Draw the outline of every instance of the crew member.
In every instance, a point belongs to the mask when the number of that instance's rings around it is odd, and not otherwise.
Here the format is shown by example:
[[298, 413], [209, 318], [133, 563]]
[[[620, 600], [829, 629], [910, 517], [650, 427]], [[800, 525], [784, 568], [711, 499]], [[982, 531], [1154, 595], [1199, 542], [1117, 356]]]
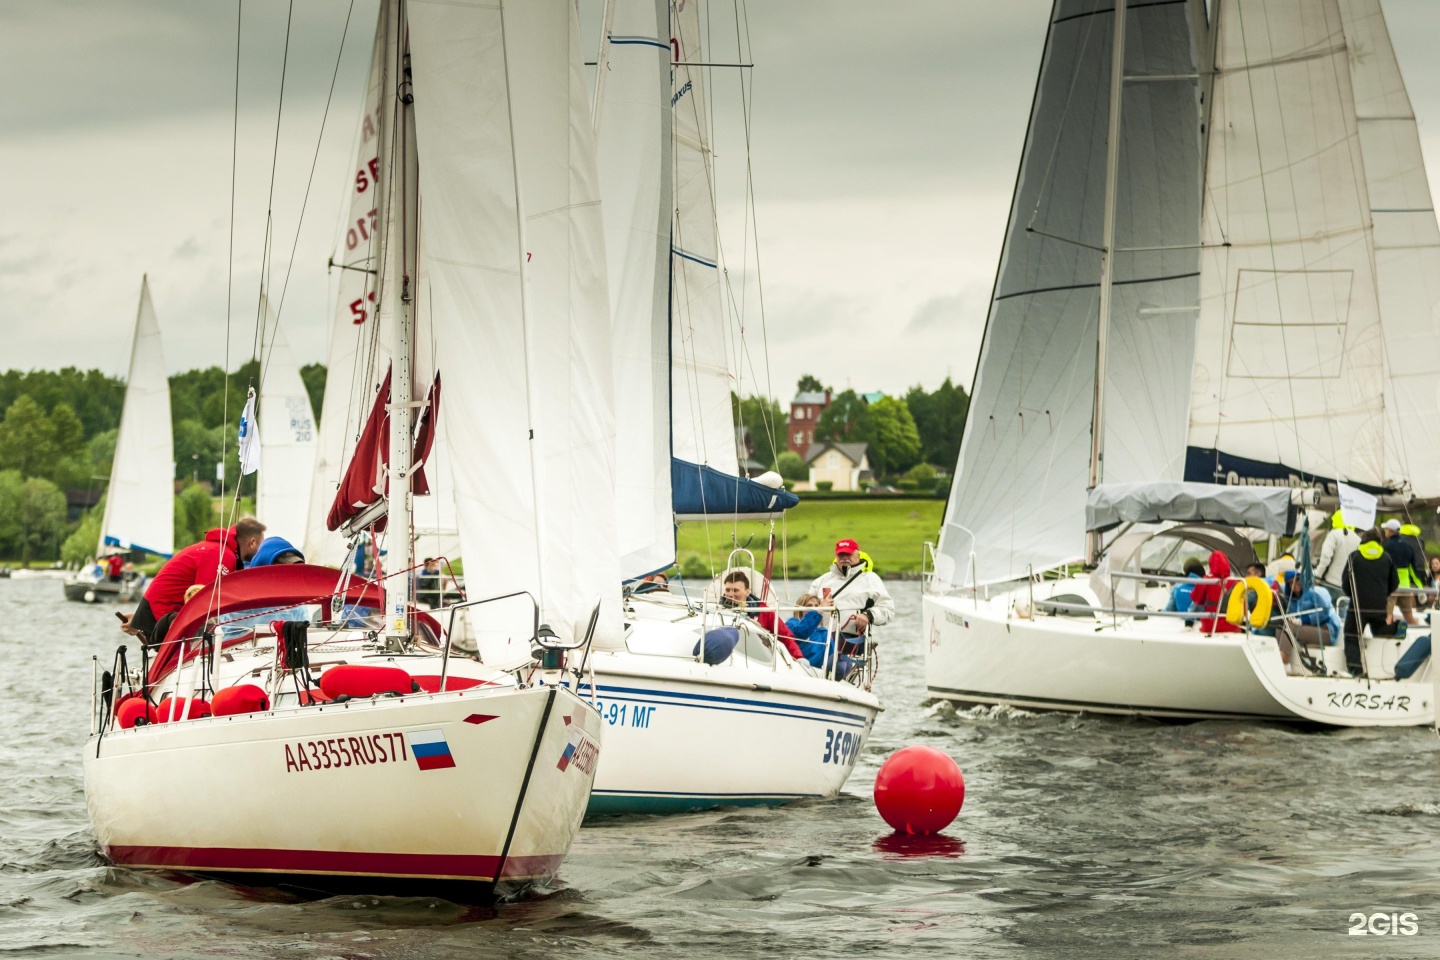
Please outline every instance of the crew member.
[[835, 561], [826, 573], [815, 579], [807, 592], [819, 596], [823, 605], [833, 607], [836, 613], [835, 622], [843, 639], [848, 639], [853, 649], [862, 646], [869, 627], [887, 624], [894, 616], [895, 604], [882, 580], [862, 558], [857, 542], [852, 539], [840, 539], [835, 546]]
[[1345, 653], [1347, 667], [1352, 676], [1360, 677], [1364, 670], [1361, 655], [1361, 645], [1364, 628], [1369, 625], [1373, 636], [1393, 636], [1395, 632], [1389, 598], [1399, 587], [1399, 575], [1394, 563], [1383, 548], [1375, 531], [1371, 530], [1362, 537], [1360, 544], [1346, 565], [1344, 577], [1352, 599], [1345, 621]]
[[[1409, 539], [1402, 535], [1402, 525], [1399, 520], [1391, 518], [1382, 525], [1382, 547], [1395, 565], [1399, 579], [1399, 586], [1403, 589], [1421, 587], [1423, 582], [1419, 571], [1423, 566]], [[1417, 625], [1418, 621], [1415, 612], [1415, 597], [1412, 593], [1395, 594], [1390, 600], [1389, 607], [1398, 606], [1410, 626]]]
[[164, 564], [151, 581], [134, 614], [123, 617], [121, 629], [132, 635], [141, 637], [146, 643], [157, 644], [163, 639], [162, 620], [178, 611], [191, 596], [255, 556], [262, 542], [265, 528], [256, 518], [246, 517], [229, 529], [213, 529], [207, 532], [204, 539], [177, 552]]
[[751, 593], [749, 578], [743, 571], [734, 570], [725, 575], [723, 601], [726, 605], [740, 607], [764, 629], [777, 637], [795, 660], [805, 659], [785, 623], [777, 617], [774, 609], [762, 607], [760, 600]]

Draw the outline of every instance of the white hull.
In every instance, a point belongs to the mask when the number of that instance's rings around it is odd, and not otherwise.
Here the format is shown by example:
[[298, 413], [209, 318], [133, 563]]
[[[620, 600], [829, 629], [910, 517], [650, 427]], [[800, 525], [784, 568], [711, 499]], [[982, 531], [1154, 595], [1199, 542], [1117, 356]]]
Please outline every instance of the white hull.
[[[836, 797], [852, 771], [881, 708], [875, 695], [846, 682], [825, 679], [807, 665], [772, 658], [764, 647], [741, 647], [724, 663], [709, 666], [690, 655], [702, 624], [698, 615], [674, 620], [674, 605], [638, 600], [629, 650], [592, 653], [594, 693], [604, 727], [604, 749], [588, 811], [590, 816], [629, 813], [664, 813], [727, 806], [775, 805], [801, 799], [826, 799]], [[588, 669], [578, 692], [591, 697], [591, 674]], [[709, 627], [718, 625], [712, 612]]]
[[[89, 740], [84, 761], [87, 803], [103, 853], [118, 865], [216, 874], [244, 882], [286, 882], [317, 889], [460, 887], [484, 896], [508, 893], [554, 876], [578, 828], [593, 778], [600, 723], [593, 709], [564, 689], [496, 686], [441, 694], [419, 694], [114, 730]], [[416, 757], [412, 739], [433, 740], [435, 730], [442, 734], [454, 765]], [[578, 762], [559, 763], [572, 739], [589, 742]]]
[[[1405, 726], [1433, 724], [1435, 696], [1428, 665], [1409, 681], [1290, 675], [1274, 638], [1233, 633], [1205, 634], [1172, 619], [1118, 620], [1048, 616], [1021, 618], [1013, 612], [1013, 594], [977, 602], [967, 597], [925, 595], [923, 602], [923, 628], [927, 643], [926, 679], [929, 696], [969, 704], [1003, 704], [1030, 709], [1079, 711], [1183, 719], [1252, 718], [1315, 722], [1339, 726]], [[1392, 640], [1369, 640], [1368, 661], [1380, 669], [1393, 663], [1399, 644]]]

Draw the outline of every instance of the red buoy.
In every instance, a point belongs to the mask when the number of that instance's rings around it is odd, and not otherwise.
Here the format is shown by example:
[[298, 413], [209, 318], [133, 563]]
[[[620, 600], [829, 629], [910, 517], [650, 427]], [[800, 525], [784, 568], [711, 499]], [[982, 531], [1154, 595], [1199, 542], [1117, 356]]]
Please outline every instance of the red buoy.
[[389, 693], [402, 695], [414, 692], [415, 686], [411, 676], [402, 669], [390, 666], [351, 664], [342, 664], [328, 668], [321, 676], [319, 686], [327, 698], [333, 699], [343, 695], [355, 698], [364, 698], [383, 693]]
[[267, 711], [269, 708], [268, 696], [260, 686], [253, 684], [243, 684], [222, 689], [215, 693], [211, 701], [211, 708], [215, 716], [225, 716]]
[[874, 787], [874, 800], [883, 819], [895, 830], [909, 834], [933, 834], [945, 828], [954, 820], [963, 805], [965, 790], [963, 776], [957, 764], [944, 752], [928, 746], [912, 745], [895, 752], [885, 762], [877, 775]]
[[209, 702], [203, 699], [182, 697], [172, 701], [171, 697], [165, 697], [154, 709], [155, 717], [151, 722], [161, 723], [207, 717], [212, 715], [212, 710]]
[[117, 722], [122, 729], [130, 729], [138, 723], [151, 724], [156, 723], [156, 715], [154, 706], [145, 701], [142, 697], [137, 694], [126, 698], [119, 704], [116, 710]]

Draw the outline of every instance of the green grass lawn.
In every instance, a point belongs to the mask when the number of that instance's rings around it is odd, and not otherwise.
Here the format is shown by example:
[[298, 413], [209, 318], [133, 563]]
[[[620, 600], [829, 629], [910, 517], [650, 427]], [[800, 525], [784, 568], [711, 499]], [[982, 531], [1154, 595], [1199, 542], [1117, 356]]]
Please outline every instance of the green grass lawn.
[[[776, 527], [777, 535], [785, 537], [777, 550], [775, 570], [778, 577], [783, 569], [791, 577], [817, 577], [833, 560], [834, 541], [843, 538], [855, 539], [872, 558], [881, 575], [920, 571], [923, 542], [936, 539], [945, 503], [939, 500], [850, 500], [802, 501]], [[736, 543], [755, 552], [757, 564], [762, 564], [768, 536], [768, 523], [756, 521], [732, 522], [717, 518], [708, 523], [683, 522], [678, 533], [677, 556], [687, 575], [696, 576], [702, 563], [707, 572], [722, 568], [729, 551]]]

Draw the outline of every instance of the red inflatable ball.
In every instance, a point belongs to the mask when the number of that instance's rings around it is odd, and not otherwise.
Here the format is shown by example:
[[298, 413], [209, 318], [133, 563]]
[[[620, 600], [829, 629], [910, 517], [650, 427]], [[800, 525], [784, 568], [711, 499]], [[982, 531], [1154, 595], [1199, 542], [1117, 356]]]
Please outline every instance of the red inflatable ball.
[[210, 703], [211, 710], [215, 716], [227, 716], [267, 711], [269, 707], [268, 697], [262, 688], [254, 684], [243, 684], [222, 689], [215, 694]]
[[124, 698], [117, 706], [116, 713], [118, 725], [123, 729], [129, 729], [139, 724], [152, 724], [156, 722], [156, 716], [155, 707], [147, 702], [137, 693]]
[[942, 830], [954, 820], [963, 805], [965, 790], [963, 776], [957, 764], [944, 752], [928, 746], [915, 745], [898, 750], [887, 759], [877, 775], [874, 788], [874, 801], [883, 819], [896, 831], [914, 835], [928, 835]]
[[167, 696], [154, 708], [155, 718], [152, 722], [161, 723], [207, 717], [212, 715], [212, 708], [208, 701], [198, 698], [183, 698], [173, 699]]

